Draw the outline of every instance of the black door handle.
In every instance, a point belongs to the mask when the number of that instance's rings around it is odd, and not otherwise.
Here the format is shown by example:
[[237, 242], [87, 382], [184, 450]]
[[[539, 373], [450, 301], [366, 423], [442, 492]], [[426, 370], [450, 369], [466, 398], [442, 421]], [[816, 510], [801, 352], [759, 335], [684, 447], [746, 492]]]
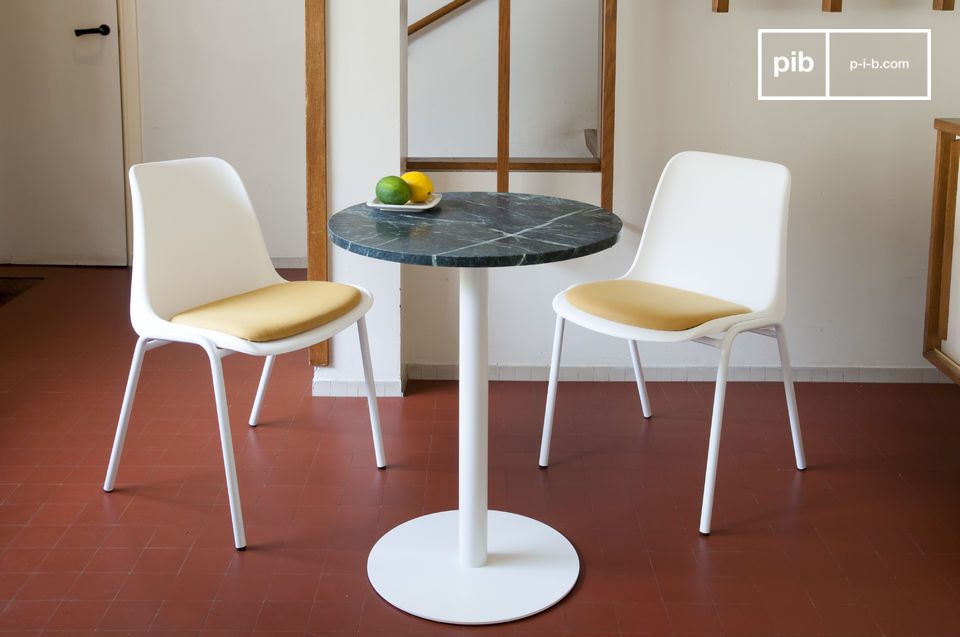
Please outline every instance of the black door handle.
[[78, 37], [85, 35], [100, 34], [98, 35], [104, 36], [108, 35], [111, 31], [110, 27], [106, 24], [102, 24], [98, 27], [79, 29], [75, 29], [75, 35]]

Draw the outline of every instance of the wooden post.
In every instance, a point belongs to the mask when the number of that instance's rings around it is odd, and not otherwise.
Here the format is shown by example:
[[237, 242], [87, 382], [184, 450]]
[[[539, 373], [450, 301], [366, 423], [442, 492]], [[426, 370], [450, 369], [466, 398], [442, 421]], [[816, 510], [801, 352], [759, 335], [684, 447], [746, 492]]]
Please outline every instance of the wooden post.
[[510, 146], [510, 59], [511, 55], [510, 46], [510, 32], [511, 10], [510, 0], [499, 0], [498, 70], [498, 132], [497, 155], [497, 192], [509, 192]]
[[953, 11], [955, 8], [955, 0], [933, 0], [933, 9], [941, 11]]
[[939, 337], [942, 341], [948, 339], [948, 331], [951, 287], [954, 253], [953, 253], [956, 221], [957, 205], [958, 177], [960, 177], [960, 140], [950, 141], [947, 174], [947, 185], [945, 199], [946, 207], [944, 211], [940, 298]]
[[729, 12], [729, 0], [712, 0], [712, 12]]
[[[325, 0], [305, 0], [306, 90], [306, 155], [308, 279], [324, 281], [328, 278], [327, 249], [328, 244], [327, 227], [327, 164], [325, 18]], [[331, 361], [329, 340], [310, 348], [310, 363], [315, 366], [329, 366]]]
[[822, 0], [822, 12], [842, 12], [842, 0]]
[[603, 0], [602, 31], [602, 65], [600, 155], [601, 173], [601, 206], [611, 211], [613, 207], [615, 105], [616, 55], [617, 0]]
[[954, 382], [960, 384], [960, 361], [953, 359], [942, 350], [942, 342], [948, 337], [950, 284], [954, 255], [952, 250], [956, 221], [958, 171], [960, 167], [960, 119], [937, 119], [934, 124], [937, 134], [936, 156], [934, 170], [934, 188], [930, 236], [923, 346], [923, 356]]
[[923, 349], [925, 354], [930, 351], [939, 348], [942, 340], [941, 311], [942, 303], [944, 256], [944, 245], [946, 234], [946, 213], [948, 206], [947, 196], [950, 179], [951, 148], [957, 137], [953, 131], [938, 129], [935, 161], [930, 243], [928, 259], [928, 278]]

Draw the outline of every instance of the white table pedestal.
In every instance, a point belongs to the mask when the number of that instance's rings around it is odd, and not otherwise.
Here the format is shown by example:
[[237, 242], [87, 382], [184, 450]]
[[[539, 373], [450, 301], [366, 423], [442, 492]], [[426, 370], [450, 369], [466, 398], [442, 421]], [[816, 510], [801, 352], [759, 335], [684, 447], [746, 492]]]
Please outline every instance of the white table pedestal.
[[406, 522], [388, 532], [374, 546], [368, 558], [368, 576], [376, 592], [388, 602], [409, 613], [429, 620], [457, 624], [490, 624], [510, 621], [533, 615], [559, 602], [573, 587], [579, 575], [579, 559], [573, 545], [556, 530], [531, 518], [487, 509], [488, 464], [488, 273], [486, 268], [460, 268], [459, 459], [459, 510], [432, 514]]

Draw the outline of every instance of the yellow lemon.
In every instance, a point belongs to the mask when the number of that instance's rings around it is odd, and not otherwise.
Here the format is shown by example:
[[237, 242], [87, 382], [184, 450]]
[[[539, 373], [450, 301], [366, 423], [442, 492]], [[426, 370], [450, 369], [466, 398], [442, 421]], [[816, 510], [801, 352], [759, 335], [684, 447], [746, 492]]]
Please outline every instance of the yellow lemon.
[[401, 177], [409, 186], [411, 190], [410, 202], [414, 203], [421, 203], [427, 200], [433, 191], [433, 185], [429, 177], [421, 172], [414, 171], [403, 174]]

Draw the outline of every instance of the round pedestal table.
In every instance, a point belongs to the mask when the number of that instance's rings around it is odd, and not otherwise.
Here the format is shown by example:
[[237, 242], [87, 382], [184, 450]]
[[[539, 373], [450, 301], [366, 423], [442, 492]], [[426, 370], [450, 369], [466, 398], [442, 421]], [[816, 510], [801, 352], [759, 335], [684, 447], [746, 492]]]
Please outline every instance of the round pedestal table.
[[552, 263], [592, 254], [615, 245], [623, 223], [616, 215], [591, 204], [553, 197], [509, 193], [459, 192], [444, 193], [438, 207], [425, 211], [383, 212], [359, 203], [332, 216], [328, 224], [331, 241], [338, 247], [367, 257], [400, 263], [459, 268], [459, 509], [419, 517], [402, 524], [385, 534], [372, 549], [367, 564], [369, 581], [382, 598], [405, 612], [430, 620], [456, 624], [491, 624], [519, 619], [541, 612], [558, 602], [573, 588], [579, 574], [579, 559], [573, 545], [556, 530], [529, 517], [488, 509], [488, 268]]

